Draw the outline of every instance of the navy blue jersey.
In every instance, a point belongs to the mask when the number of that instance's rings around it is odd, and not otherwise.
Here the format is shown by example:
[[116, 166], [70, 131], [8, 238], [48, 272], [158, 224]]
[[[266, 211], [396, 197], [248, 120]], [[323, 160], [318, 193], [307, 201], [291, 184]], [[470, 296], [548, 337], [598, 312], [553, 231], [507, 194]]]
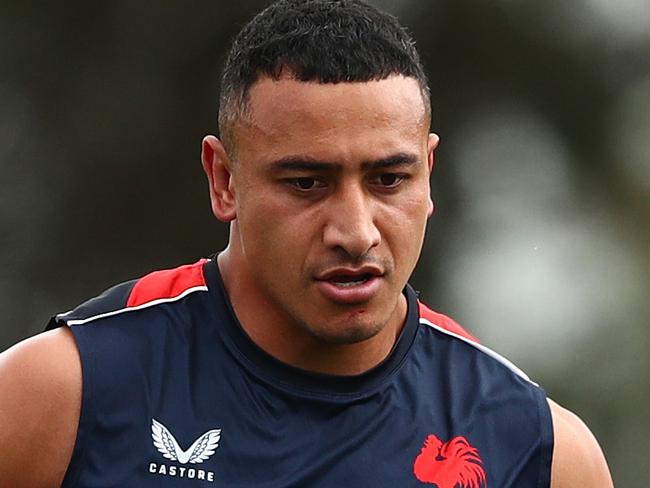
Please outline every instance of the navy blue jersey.
[[231, 309], [215, 260], [203, 260], [195, 264], [156, 273], [117, 286], [72, 311], [53, 318], [49, 327], [70, 326], [80, 350], [83, 378], [82, 408], [76, 443], [63, 488], [146, 487], [335, 487], [540, 488], [549, 486], [553, 440], [550, 411], [543, 391], [510, 363], [479, 344], [451, 320], [422, 306], [409, 286], [404, 291], [409, 305], [405, 325], [391, 354], [380, 364], [362, 375], [341, 377], [308, 372], [282, 363], [261, 350], [245, 333]]

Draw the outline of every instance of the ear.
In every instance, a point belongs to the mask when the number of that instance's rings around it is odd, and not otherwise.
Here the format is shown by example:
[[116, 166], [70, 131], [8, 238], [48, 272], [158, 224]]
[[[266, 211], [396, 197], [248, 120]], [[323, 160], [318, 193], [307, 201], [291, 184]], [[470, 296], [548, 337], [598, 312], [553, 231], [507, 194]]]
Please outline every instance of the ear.
[[[438, 146], [440, 140], [438, 135], [434, 133], [430, 133], [428, 137], [427, 149], [428, 163], [428, 172], [430, 177], [435, 165], [435, 151]], [[429, 188], [429, 201], [428, 216], [430, 216], [434, 213], [435, 209], [435, 205], [432, 199], [430, 192], [431, 191]]]
[[427, 149], [428, 155], [428, 164], [429, 174], [431, 174], [435, 165], [435, 151], [438, 146], [440, 139], [438, 135], [434, 133], [430, 133], [428, 137]]
[[236, 218], [236, 203], [232, 179], [231, 164], [221, 141], [214, 136], [205, 136], [202, 142], [202, 154], [201, 152], [202, 165], [208, 179], [211, 204], [212, 211], [216, 218], [224, 222], [230, 222]]

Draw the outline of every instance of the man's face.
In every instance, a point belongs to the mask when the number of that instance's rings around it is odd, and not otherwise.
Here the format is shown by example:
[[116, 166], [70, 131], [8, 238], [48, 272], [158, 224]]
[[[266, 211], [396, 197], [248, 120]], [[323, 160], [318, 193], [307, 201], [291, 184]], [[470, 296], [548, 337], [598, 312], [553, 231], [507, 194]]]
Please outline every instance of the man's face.
[[427, 219], [432, 210], [429, 189], [429, 176], [437, 137], [428, 135], [428, 117], [418, 83], [414, 79], [395, 76], [381, 81], [331, 84], [306, 83], [283, 77], [278, 82], [264, 77], [250, 89], [250, 116], [235, 128], [236, 161], [231, 164], [232, 176], [230, 183], [236, 212], [230, 246], [236, 248], [234, 270], [251, 275], [251, 296], [261, 297], [285, 323], [325, 343], [340, 344], [358, 342], [372, 337], [392, 320], [403, 320], [403, 290], [420, 254]]

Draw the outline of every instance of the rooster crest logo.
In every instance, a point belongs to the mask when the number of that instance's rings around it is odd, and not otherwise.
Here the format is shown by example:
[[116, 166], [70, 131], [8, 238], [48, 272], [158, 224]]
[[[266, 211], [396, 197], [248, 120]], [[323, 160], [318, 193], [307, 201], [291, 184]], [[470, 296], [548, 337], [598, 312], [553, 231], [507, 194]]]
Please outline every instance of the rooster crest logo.
[[166, 458], [173, 461], [177, 461], [182, 464], [193, 463], [191, 464], [202, 463], [211, 457], [215, 452], [219, 444], [221, 429], [214, 429], [206, 432], [193, 442], [191, 446], [186, 450], [181, 449], [175, 438], [166, 427], [155, 419], [152, 419], [152, 432], [153, 444], [162, 455]]
[[420, 453], [415, 460], [413, 468], [415, 476], [421, 482], [435, 485], [439, 488], [487, 488], [486, 475], [477, 449], [470, 445], [465, 437], [455, 437], [444, 443], [435, 435], [429, 435], [426, 439]]

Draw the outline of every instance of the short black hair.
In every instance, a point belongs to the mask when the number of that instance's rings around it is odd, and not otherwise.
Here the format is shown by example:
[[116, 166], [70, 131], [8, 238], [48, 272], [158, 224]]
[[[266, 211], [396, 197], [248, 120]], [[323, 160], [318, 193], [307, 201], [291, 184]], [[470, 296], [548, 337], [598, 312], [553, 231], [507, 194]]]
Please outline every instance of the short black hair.
[[219, 115], [219, 127], [222, 140], [229, 153], [233, 147], [232, 128], [237, 119], [245, 115], [249, 90], [260, 77], [267, 76], [277, 80], [288, 74], [297, 80], [323, 83], [362, 82], [385, 79], [392, 75], [401, 75], [414, 78], [419, 82], [427, 112], [430, 112], [428, 81], [412, 38], [394, 17], [360, 0], [280, 0], [273, 3], [254, 17], [236, 36], [223, 68]]

